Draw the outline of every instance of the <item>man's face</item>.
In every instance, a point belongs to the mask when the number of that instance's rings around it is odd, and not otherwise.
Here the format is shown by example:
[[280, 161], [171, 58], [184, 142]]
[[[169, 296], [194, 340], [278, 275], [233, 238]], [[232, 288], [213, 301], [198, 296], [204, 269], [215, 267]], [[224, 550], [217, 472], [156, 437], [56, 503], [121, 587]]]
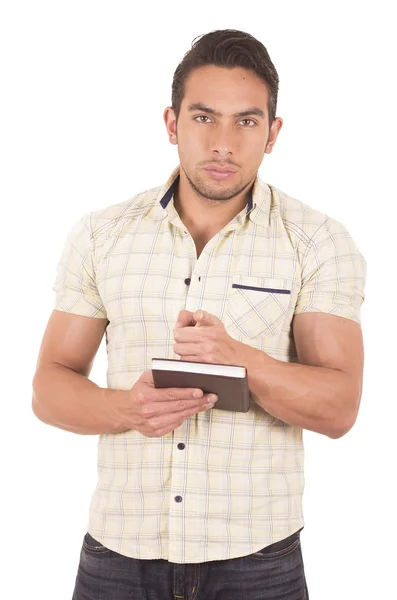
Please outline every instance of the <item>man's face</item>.
[[213, 200], [227, 200], [236, 196], [252, 183], [265, 153], [270, 153], [282, 124], [282, 119], [276, 118], [269, 132], [268, 101], [268, 90], [266, 84], [252, 72], [239, 67], [229, 69], [211, 65], [198, 68], [190, 74], [185, 83], [185, 91], [177, 124], [173, 109], [166, 109], [164, 116], [171, 143], [177, 144], [181, 168], [195, 191], [203, 197]]

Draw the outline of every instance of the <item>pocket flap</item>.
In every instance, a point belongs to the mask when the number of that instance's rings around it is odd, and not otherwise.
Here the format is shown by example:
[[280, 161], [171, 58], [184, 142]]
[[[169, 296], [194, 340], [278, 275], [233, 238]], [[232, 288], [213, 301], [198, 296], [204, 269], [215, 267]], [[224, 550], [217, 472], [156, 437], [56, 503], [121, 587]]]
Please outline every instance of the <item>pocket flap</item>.
[[232, 288], [243, 289], [252, 289], [255, 291], [261, 291], [271, 293], [291, 294], [291, 284], [287, 279], [262, 277], [253, 277], [242, 275], [234, 275], [232, 278]]
[[227, 303], [226, 316], [228, 320], [227, 327], [228, 333], [237, 332], [246, 337], [255, 338], [266, 336], [275, 336], [280, 332], [287, 316], [291, 295], [291, 289], [290, 282], [286, 279], [262, 277], [251, 277], [243, 275], [234, 275], [232, 279], [232, 289]]

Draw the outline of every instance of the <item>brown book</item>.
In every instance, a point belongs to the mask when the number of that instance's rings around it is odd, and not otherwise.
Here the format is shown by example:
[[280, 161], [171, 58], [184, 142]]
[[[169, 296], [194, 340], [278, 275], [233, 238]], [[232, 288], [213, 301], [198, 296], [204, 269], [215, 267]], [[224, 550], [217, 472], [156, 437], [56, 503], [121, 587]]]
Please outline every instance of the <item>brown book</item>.
[[250, 400], [248, 384], [247, 371], [243, 366], [206, 363], [173, 359], [153, 358], [152, 363], [153, 380], [156, 388], [182, 387], [202, 389], [204, 393], [215, 393], [219, 397], [214, 408], [231, 411], [244, 412], [249, 411]]

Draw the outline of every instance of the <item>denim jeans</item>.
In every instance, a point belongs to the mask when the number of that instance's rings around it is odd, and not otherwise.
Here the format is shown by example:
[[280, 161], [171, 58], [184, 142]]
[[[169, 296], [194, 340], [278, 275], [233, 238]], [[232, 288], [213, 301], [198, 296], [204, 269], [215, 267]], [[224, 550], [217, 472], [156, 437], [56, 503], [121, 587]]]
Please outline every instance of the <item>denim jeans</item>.
[[230, 559], [202, 563], [184, 564], [171, 563], [162, 559], [145, 560], [126, 557], [108, 549], [98, 542], [88, 533], [84, 537], [73, 600], [308, 600], [308, 596], [300, 543], [300, 531], [291, 536], [248, 556]]

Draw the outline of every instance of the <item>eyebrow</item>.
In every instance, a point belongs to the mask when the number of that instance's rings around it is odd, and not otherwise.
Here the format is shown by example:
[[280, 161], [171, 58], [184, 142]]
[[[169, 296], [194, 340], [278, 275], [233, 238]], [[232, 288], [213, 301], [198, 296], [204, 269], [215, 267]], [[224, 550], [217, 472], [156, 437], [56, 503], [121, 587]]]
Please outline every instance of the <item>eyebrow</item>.
[[[221, 116], [223, 114], [199, 102], [188, 106], [188, 111], [190, 112], [199, 110], [200, 111], [215, 115], [216, 116]], [[248, 116], [253, 115], [257, 116], [261, 118], [266, 118], [263, 110], [256, 107], [252, 107], [247, 110], [232, 114], [233, 117], [244, 117]]]

